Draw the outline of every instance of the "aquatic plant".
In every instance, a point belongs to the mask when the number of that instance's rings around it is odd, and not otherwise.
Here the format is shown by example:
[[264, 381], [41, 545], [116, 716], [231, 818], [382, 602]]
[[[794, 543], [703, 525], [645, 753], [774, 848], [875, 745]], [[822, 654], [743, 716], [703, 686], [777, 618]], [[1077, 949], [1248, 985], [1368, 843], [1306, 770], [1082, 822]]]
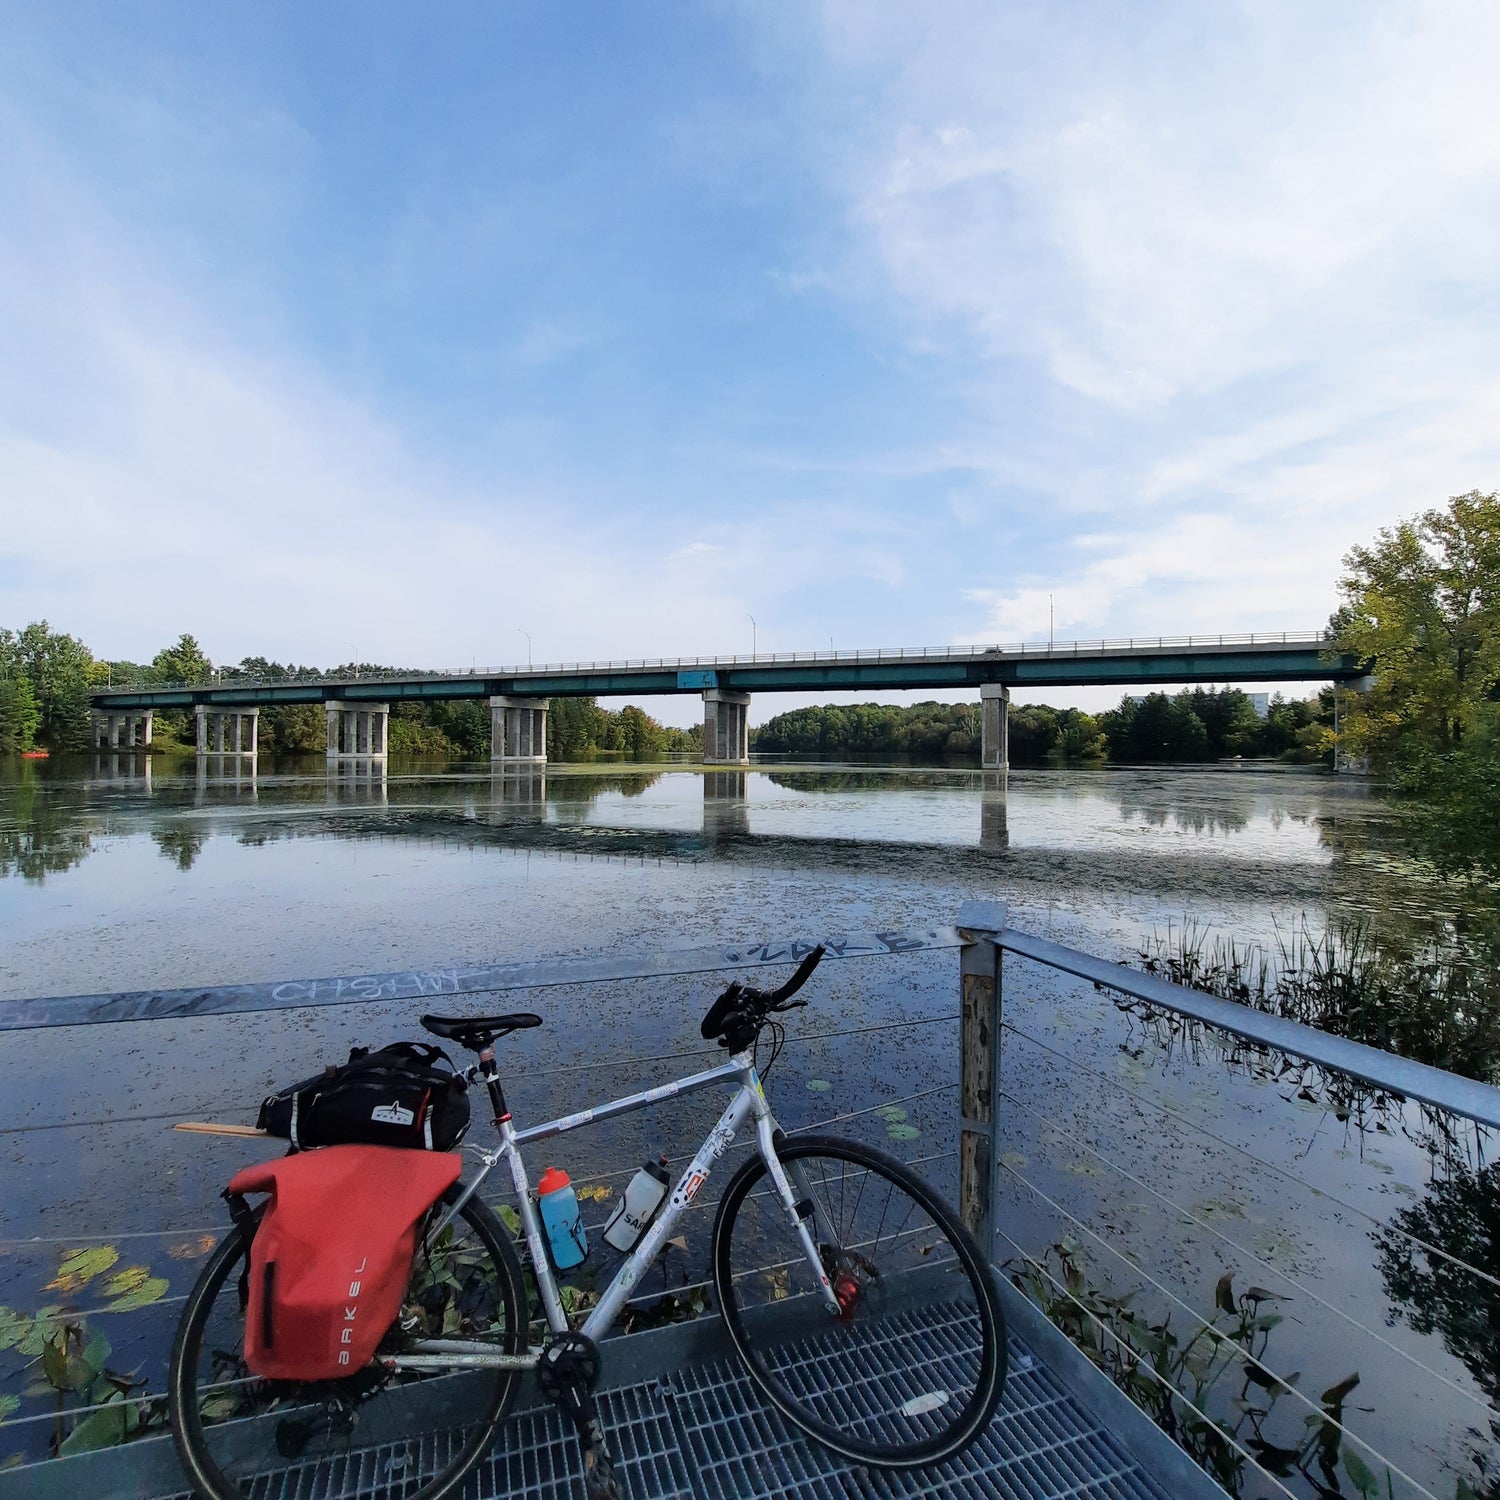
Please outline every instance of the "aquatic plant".
[[[1228, 937], [1189, 921], [1154, 939], [1137, 955], [1142, 968], [1175, 983], [1487, 1083], [1500, 1082], [1500, 944], [1492, 933], [1477, 937], [1442, 929], [1419, 943], [1400, 944], [1378, 938], [1364, 919], [1341, 921], [1319, 933], [1304, 919], [1289, 933], [1278, 931], [1273, 947]], [[1397, 1097], [1344, 1075], [1222, 1033], [1146, 1002], [1112, 992], [1116, 1007], [1133, 1018], [1167, 1054], [1185, 1048], [1197, 1061], [1212, 1053], [1227, 1065], [1265, 1079], [1307, 1102], [1319, 1103], [1359, 1130], [1404, 1131], [1436, 1156], [1485, 1159], [1486, 1132], [1424, 1105], [1412, 1124]]]
[[[110, 1367], [111, 1345], [105, 1334], [90, 1323], [91, 1313], [67, 1302], [57, 1302], [29, 1314], [0, 1306], [0, 1351], [13, 1351], [23, 1359], [30, 1379], [21, 1396], [0, 1394], [0, 1420], [13, 1418], [26, 1397], [50, 1399], [54, 1410], [49, 1449], [59, 1457], [122, 1443], [139, 1432], [162, 1425], [165, 1419], [165, 1397], [149, 1401], [135, 1395], [146, 1383], [133, 1372], [122, 1373]], [[44, 1288], [64, 1298], [86, 1290], [100, 1302], [95, 1312], [130, 1313], [160, 1301], [169, 1289], [167, 1279], [153, 1275], [147, 1265], [129, 1265], [116, 1269], [121, 1254], [113, 1245], [97, 1244], [63, 1252], [57, 1272]], [[0, 1468], [22, 1462], [22, 1454], [14, 1454]]]
[[[1191, 1333], [1179, 1334], [1169, 1313], [1157, 1318], [1137, 1306], [1137, 1291], [1119, 1293], [1092, 1277], [1078, 1241], [1066, 1235], [1037, 1258], [1023, 1257], [1005, 1263], [1011, 1280], [1075, 1346], [1230, 1494], [1240, 1498], [1255, 1476], [1253, 1464], [1281, 1481], [1299, 1480], [1317, 1497], [1343, 1497], [1345, 1479], [1362, 1498], [1393, 1494], [1390, 1470], [1379, 1477], [1344, 1434], [1346, 1405], [1361, 1381], [1357, 1370], [1332, 1383], [1315, 1398], [1285, 1401], [1303, 1386], [1302, 1372], [1278, 1373], [1265, 1362], [1273, 1330], [1284, 1320], [1278, 1296], [1256, 1285], [1236, 1294], [1228, 1271], [1215, 1284], [1212, 1310]], [[1490, 1492], [1478, 1497], [1464, 1478], [1455, 1480], [1455, 1500], [1490, 1500]]]

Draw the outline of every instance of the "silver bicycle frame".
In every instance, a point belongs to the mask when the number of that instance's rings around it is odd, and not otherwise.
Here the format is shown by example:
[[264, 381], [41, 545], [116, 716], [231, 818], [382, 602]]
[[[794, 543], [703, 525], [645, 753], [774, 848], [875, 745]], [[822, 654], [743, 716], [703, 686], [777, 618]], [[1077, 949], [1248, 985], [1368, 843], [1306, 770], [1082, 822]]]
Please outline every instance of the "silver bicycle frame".
[[[451, 1222], [493, 1169], [508, 1160], [522, 1226], [547, 1323], [555, 1334], [569, 1330], [570, 1324], [559, 1295], [520, 1148], [526, 1144], [644, 1108], [659, 1101], [732, 1080], [740, 1087], [676, 1184], [668, 1200], [581, 1326], [581, 1332], [597, 1342], [614, 1322], [631, 1291], [654, 1262], [656, 1254], [747, 1120], [754, 1117], [759, 1150], [784, 1211], [817, 1278], [831, 1317], [841, 1311], [804, 1213], [798, 1206], [809, 1198], [803, 1182], [801, 1198], [773, 1150], [776, 1124], [748, 1049], [713, 1069], [517, 1132], [508, 1118], [498, 1123], [502, 1142], [496, 1151], [482, 1153], [483, 1166], [430, 1233], [437, 1234]], [[541, 1351], [533, 1349], [525, 1355], [504, 1355], [479, 1341], [417, 1340], [388, 1361], [397, 1368], [532, 1368]]]

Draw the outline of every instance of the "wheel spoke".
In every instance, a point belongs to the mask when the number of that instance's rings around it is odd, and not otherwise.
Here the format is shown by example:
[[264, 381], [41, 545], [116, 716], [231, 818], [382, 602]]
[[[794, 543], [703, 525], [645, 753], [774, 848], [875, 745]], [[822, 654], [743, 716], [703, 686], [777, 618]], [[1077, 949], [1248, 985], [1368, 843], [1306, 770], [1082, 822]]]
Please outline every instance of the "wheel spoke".
[[783, 1163], [813, 1199], [824, 1265], [842, 1312], [831, 1318], [814, 1273], [779, 1209], [764, 1193], [764, 1164], [752, 1159], [726, 1187], [714, 1235], [714, 1273], [727, 1327], [759, 1388], [786, 1417], [835, 1451], [863, 1462], [894, 1467], [930, 1462], [958, 1451], [982, 1429], [998, 1399], [1004, 1371], [1003, 1321], [991, 1274], [949, 1208], [904, 1165], [866, 1147], [829, 1139], [800, 1136], [779, 1150]]
[[[331, 1500], [440, 1500], [479, 1461], [516, 1391], [517, 1372], [382, 1371], [377, 1364], [343, 1380], [299, 1385], [264, 1380], [250, 1373], [243, 1362], [244, 1316], [237, 1290], [245, 1253], [237, 1230], [213, 1255], [189, 1299], [172, 1364], [171, 1399], [174, 1437], [190, 1479], [213, 1500], [267, 1500], [313, 1493]], [[485, 1339], [514, 1354], [524, 1350], [525, 1313], [518, 1266], [504, 1231], [486, 1208], [471, 1200], [441, 1239], [416, 1258], [401, 1314], [382, 1348], [395, 1348], [408, 1328], [430, 1341]]]

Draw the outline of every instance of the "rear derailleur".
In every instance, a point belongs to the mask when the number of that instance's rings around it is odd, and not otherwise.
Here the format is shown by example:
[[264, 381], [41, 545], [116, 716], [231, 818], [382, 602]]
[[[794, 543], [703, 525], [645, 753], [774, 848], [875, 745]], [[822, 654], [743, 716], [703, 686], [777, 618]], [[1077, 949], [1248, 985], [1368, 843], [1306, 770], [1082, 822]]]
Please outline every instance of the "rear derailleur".
[[615, 1477], [614, 1466], [606, 1446], [593, 1397], [600, 1366], [598, 1350], [594, 1341], [581, 1333], [571, 1331], [554, 1335], [544, 1347], [536, 1368], [538, 1387], [545, 1398], [557, 1406], [572, 1423], [583, 1447], [585, 1489], [588, 1500], [622, 1500], [622, 1493]]

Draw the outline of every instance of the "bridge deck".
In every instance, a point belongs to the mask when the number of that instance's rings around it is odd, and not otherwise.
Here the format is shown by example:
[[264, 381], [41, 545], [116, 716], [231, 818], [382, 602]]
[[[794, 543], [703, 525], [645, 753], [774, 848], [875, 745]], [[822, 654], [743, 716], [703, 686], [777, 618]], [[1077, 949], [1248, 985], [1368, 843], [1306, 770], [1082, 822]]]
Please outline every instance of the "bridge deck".
[[465, 672], [390, 672], [264, 680], [228, 675], [212, 683], [135, 685], [95, 690], [92, 702], [101, 710], [211, 706], [229, 709], [329, 701], [388, 702], [522, 697], [696, 694], [708, 688], [750, 692], [954, 689], [997, 683], [1020, 687], [1339, 680], [1357, 677], [1367, 669], [1351, 657], [1331, 658], [1323, 632], [1284, 632], [1272, 634], [1167, 637], [1028, 645], [931, 647], [588, 662], [478, 669]]
[[[749, 1500], [765, 1497], [943, 1496], [1037, 1500], [1095, 1496], [1126, 1500], [1224, 1500], [1222, 1492], [1022, 1298], [1006, 1287], [1010, 1369], [1002, 1406], [990, 1427], [961, 1458], [921, 1470], [870, 1476], [804, 1438], [763, 1401], [730, 1352], [716, 1319], [608, 1341], [600, 1406], [628, 1500]], [[470, 1500], [579, 1500], [583, 1493], [580, 1447], [556, 1409], [538, 1402], [528, 1386], [516, 1415], [463, 1493]], [[190, 1500], [165, 1437], [0, 1475], [0, 1500], [126, 1500]], [[941, 1335], [942, 1308], [914, 1311], [900, 1354], [941, 1361], [947, 1346]], [[889, 1356], [873, 1356], [866, 1374], [873, 1383], [890, 1378]]]

